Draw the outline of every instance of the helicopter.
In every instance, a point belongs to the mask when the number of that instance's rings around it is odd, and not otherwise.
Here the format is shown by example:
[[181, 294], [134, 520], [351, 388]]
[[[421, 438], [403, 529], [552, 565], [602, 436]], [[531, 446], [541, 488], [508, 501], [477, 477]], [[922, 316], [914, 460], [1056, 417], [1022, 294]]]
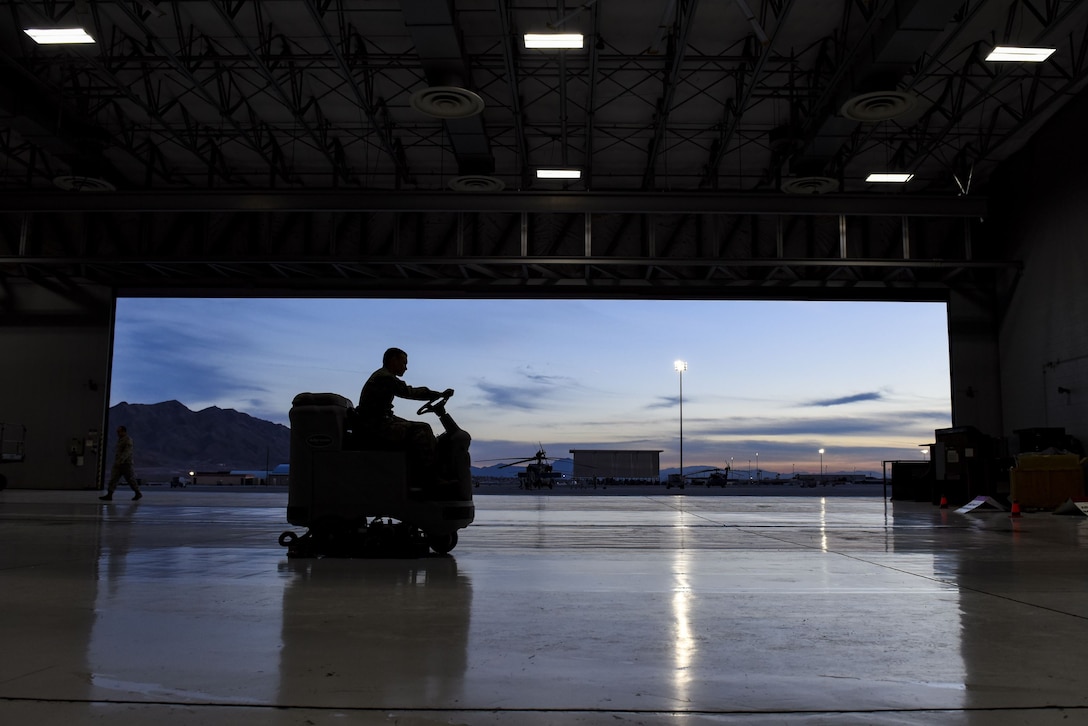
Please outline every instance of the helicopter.
[[[704, 483], [708, 488], [712, 486], [720, 486], [724, 488], [728, 482], [731, 470], [727, 464], [725, 467], [711, 467], [684, 473], [682, 481], [693, 483]], [[706, 474], [709, 476], [697, 476], [702, 474]], [[679, 485], [683, 488], [683, 482]], [[667, 488], [672, 485], [671, 481]]]
[[[501, 464], [498, 468], [507, 468], [513, 466], [525, 465], [525, 472], [518, 472], [519, 488], [526, 489], [540, 489], [545, 488], [552, 489], [556, 480], [564, 478], [561, 472], [554, 472], [546, 452], [541, 445], [533, 456]], [[506, 461], [506, 459], [493, 459], [484, 461]]]

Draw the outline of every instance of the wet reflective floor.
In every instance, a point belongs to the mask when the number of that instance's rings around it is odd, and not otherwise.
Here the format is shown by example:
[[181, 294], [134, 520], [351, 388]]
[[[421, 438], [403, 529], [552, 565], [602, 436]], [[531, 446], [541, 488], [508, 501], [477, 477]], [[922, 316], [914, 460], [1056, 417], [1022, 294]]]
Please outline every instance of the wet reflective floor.
[[1088, 518], [1030, 513], [1016, 520], [1001, 512], [963, 515], [922, 503], [889, 503], [874, 497], [767, 497], [660, 493], [647, 496], [554, 496], [531, 493], [477, 496], [477, 522], [463, 532], [452, 556], [405, 560], [288, 560], [276, 539], [285, 529], [286, 493], [208, 493], [151, 489], [142, 501], [98, 502], [94, 492], [0, 491], [0, 644], [0, 722], [7, 724], [409, 724], [646, 724], [1065, 724], [1088, 723]]

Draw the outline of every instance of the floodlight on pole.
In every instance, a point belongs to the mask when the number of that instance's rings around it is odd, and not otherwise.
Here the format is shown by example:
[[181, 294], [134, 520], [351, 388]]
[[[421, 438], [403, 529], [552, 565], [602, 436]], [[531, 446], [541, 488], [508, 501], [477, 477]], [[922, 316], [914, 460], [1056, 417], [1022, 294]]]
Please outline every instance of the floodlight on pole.
[[826, 450], [822, 448], [818, 452], [820, 456], [820, 473], [821, 479], [824, 473], [823, 460], [823, 456]]
[[674, 362], [674, 370], [679, 373], [679, 410], [680, 432], [679, 446], [680, 464], [680, 480], [682, 486], [684, 482], [683, 449], [683, 388], [682, 384], [683, 378], [683, 372], [687, 370], [687, 363], [681, 359]]

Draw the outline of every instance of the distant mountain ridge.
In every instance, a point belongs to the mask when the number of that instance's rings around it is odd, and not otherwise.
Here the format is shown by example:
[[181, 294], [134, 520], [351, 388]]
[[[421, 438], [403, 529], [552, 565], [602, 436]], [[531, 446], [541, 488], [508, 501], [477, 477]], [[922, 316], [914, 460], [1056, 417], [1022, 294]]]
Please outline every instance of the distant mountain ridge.
[[109, 426], [106, 432], [107, 468], [112, 461], [116, 426], [125, 424], [134, 442], [136, 475], [142, 477], [153, 471], [183, 473], [190, 471], [259, 470], [290, 461], [290, 429], [283, 425], [263, 420], [235, 410], [212, 407], [194, 412], [178, 401], [173, 400], [154, 404], [120, 403], [109, 409]]
[[[155, 404], [119, 403], [109, 409], [109, 426], [106, 433], [106, 471], [112, 463], [116, 426], [125, 424], [134, 441], [136, 473], [141, 478], [182, 475], [190, 471], [265, 470], [290, 461], [290, 428], [231, 409], [212, 407], [194, 412], [176, 399]], [[472, 467], [472, 476], [514, 478], [526, 467], [496, 464], [488, 467]], [[573, 463], [568, 460], [552, 461], [553, 470], [568, 477], [572, 475]], [[763, 470], [763, 479], [778, 478], [776, 474]], [[662, 478], [678, 469], [662, 469]], [[747, 479], [747, 471], [737, 471], [735, 475]], [[694, 468], [686, 465], [685, 470], [690, 474]]]

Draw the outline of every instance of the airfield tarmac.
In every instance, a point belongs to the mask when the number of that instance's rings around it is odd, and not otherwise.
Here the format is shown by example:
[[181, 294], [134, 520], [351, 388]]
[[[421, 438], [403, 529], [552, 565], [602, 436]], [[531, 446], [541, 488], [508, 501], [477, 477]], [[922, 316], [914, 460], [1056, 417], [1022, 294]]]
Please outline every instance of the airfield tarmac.
[[500, 493], [476, 496], [477, 515], [451, 556], [403, 560], [288, 560], [275, 540], [284, 529], [284, 492], [149, 489], [141, 502], [131, 502], [122, 489], [112, 504], [97, 502], [97, 492], [1, 491], [0, 634], [7, 655], [0, 663], [0, 721], [39, 724], [394, 724], [421, 725], [665, 724], [1068, 724], [1088, 719], [1082, 644], [1088, 635], [1088, 519], [1040, 514], [959, 514], [923, 503], [887, 502], [880, 496], [812, 495], [742, 495], [694, 487], [676, 491], [653, 488], [649, 494]]
[[682, 489], [675, 486], [667, 489], [665, 484], [576, 484], [561, 483], [552, 488], [523, 490], [513, 479], [505, 482], [485, 482], [474, 488], [474, 496], [498, 494], [533, 494], [549, 496], [671, 496], [675, 495], [698, 496], [735, 496], [842, 497], [847, 496], [882, 497], [886, 491], [890, 494], [891, 484], [889, 480], [886, 489], [882, 482], [852, 483], [807, 487], [784, 483], [732, 483], [724, 487], [687, 484]]

